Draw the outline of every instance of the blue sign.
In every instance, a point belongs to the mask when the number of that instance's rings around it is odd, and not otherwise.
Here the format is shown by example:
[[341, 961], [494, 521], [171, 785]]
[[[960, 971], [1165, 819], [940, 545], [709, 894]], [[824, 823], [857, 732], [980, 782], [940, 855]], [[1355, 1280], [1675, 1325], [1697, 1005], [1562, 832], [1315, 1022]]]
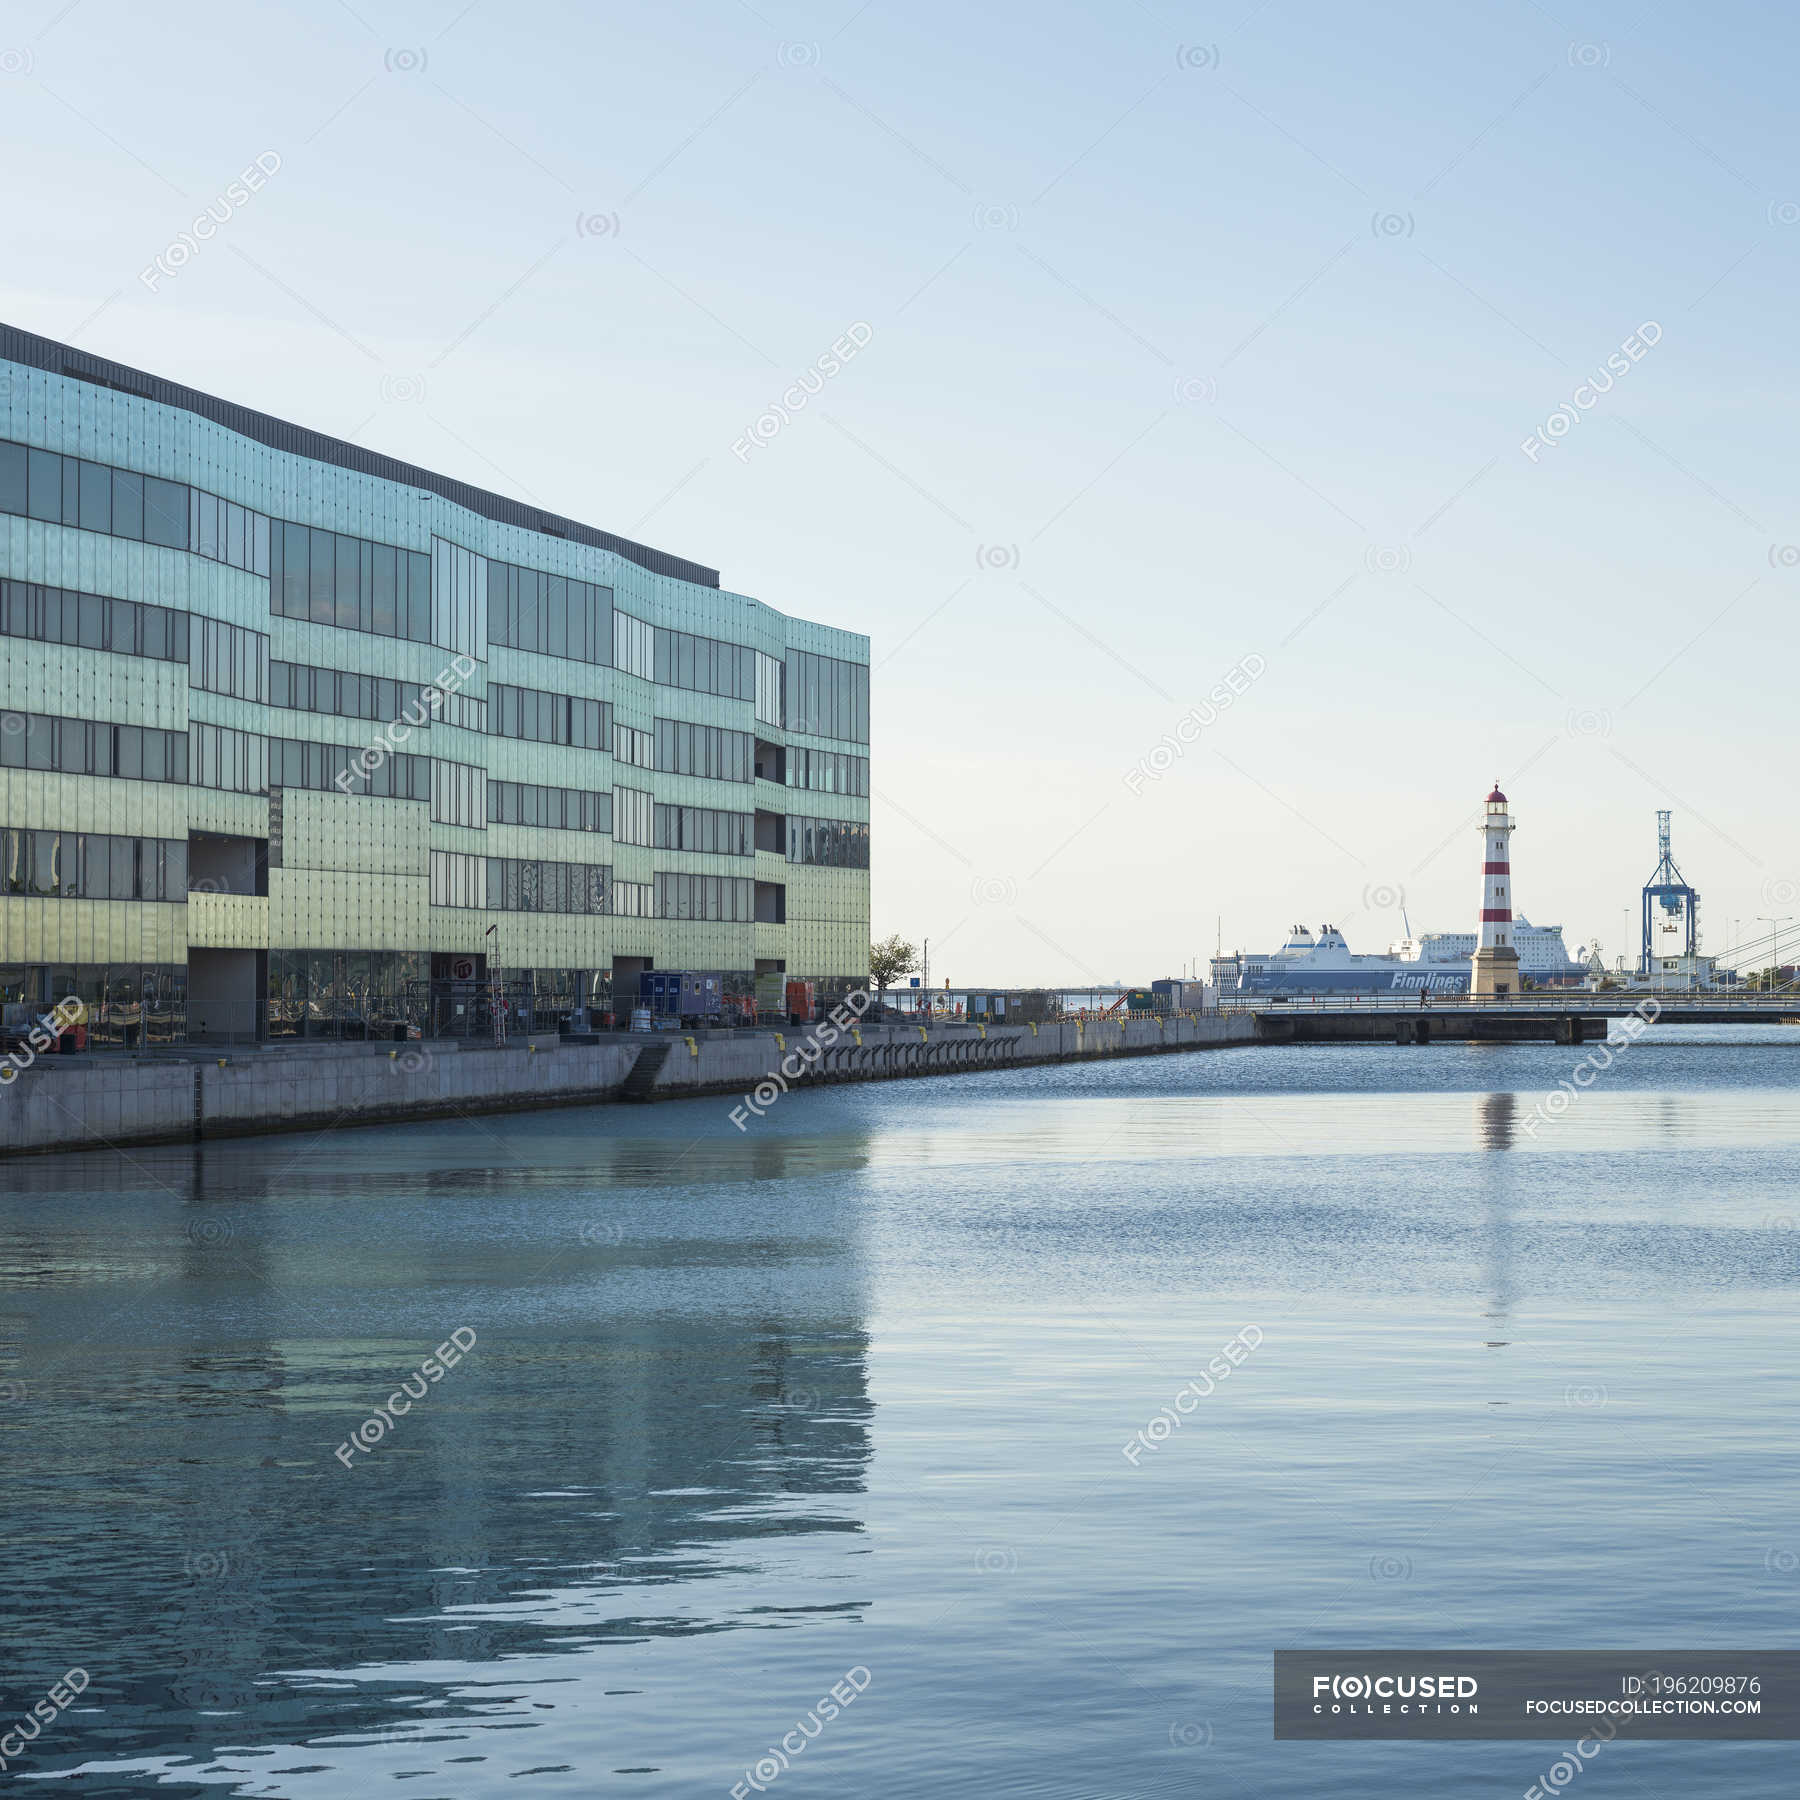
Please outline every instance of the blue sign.
[[917, 989], [920, 985], [920, 979], [917, 975], [910, 978], [909, 986]]

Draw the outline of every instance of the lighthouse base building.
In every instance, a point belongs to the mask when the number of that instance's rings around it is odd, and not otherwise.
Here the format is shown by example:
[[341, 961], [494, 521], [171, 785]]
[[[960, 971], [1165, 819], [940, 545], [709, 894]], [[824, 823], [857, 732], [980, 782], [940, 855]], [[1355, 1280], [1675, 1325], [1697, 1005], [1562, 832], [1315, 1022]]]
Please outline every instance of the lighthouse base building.
[[1471, 994], [1478, 998], [1487, 997], [1502, 998], [1519, 992], [1518, 952], [1510, 946], [1498, 946], [1491, 949], [1477, 950], [1472, 957]]

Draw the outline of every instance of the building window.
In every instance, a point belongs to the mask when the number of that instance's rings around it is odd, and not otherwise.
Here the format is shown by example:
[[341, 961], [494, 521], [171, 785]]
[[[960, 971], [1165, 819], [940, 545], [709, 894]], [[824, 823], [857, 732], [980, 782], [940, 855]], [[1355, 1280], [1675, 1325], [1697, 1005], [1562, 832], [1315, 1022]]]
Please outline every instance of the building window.
[[425, 699], [436, 708], [442, 724], [485, 734], [487, 730], [486, 700], [450, 686], [430, 685], [425, 690]]
[[598, 750], [611, 748], [611, 706], [606, 702], [492, 682], [488, 691], [487, 718], [489, 734]]
[[191, 784], [226, 791], [260, 794], [267, 793], [269, 768], [268, 740], [262, 735], [196, 722], [189, 726]]
[[185, 662], [189, 660], [189, 614], [180, 611], [20, 581], [0, 580], [0, 634], [156, 659]]
[[661, 684], [729, 698], [751, 701], [755, 696], [755, 652], [746, 647], [670, 629], [654, 629], [654, 679]]
[[664, 919], [745, 922], [754, 919], [754, 880], [743, 878], [660, 872], [655, 875], [657, 917]]
[[486, 829], [488, 808], [485, 787], [486, 776], [484, 768], [433, 758], [431, 762], [431, 816], [434, 822]]
[[435, 850], [430, 851], [430, 905], [437, 907], [480, 909], [486, 906], [486, 881], [487, 859], [479, 856]]
[[385, 753], [377, 746], [358, 748], [287, 739], [269, 739], [270, 786], [425, 801], [431, 800], [431, 758], [403, 753]]
[[607, 910], [611, 871], [607, 865], [588, 865], [505, 858], [487, 858], [486, 903], [489, 910], [587, 914], [604, 914]]
[[0, 828], [0, 893], [16, 896], [154, 901], [184, 903], [187, 897], [187, 840], [168, 840], [51, 830]]
[[786, 785], [812, 791], [836, 793], [867, 798], [869, 793], [869, 762], [865, 757], [804, 747], [792, 747], [786, 753]]
[[785, 687], [785, 664], [757, 650], [754, 654], [755, 717], [760, 722], [781, 728], [785, 723], [784, 693]]
[[655, 810], [655, 847], [724, 855], [747, 856], [754, 854], [754, 818], [753, 814], [671, 805], [656, 805]]
[[190, 489], [184, 484], [12, 443], [0, 443], [0, 512], [182, 550], [190, 548]]
[[754, 738], [748, 733], [660, 718], [655, 722], [656, 736], [655, 766], [658, 770], [747, 783], [753, 779]]
[[655, 891], [651, 884], [616, 880], [612, 885], [612, 904], [609, 909], [614, 915], [646, 918], [655, 916], [654, 905]]
[[867, 823], [806, 817], [789, 817], [788, 822], [788, 858], [789, 862], [864, 869], [869, 868], [869, 827]]
[[432, 559], [429, 555], [290, 522], [272, 521], [270, 543], [271, 613], [277, 616], [426, 643], [432, 642]]
[[613, 813], [615, 841], [646, 846], [652, 843], [653, 817], [653, 799], [648, 792], [624, 788], [615, 789]]
[[493, 780], [486, 781], [489, 824], [514, 824], [530, 827], [608, 833], [612, 830], [612, 793]]
[[488, 559], [436, 536], [432, 541], [432, 641], [461, 655], [479, 660], [487, 659]]
[[655, 741], [652, 733], [616, 723], [613, 728], [613, 753], [616, 761], [650, 770], [655, 767]]
[[790, 649], [786, 659], [786, 692], [787, 730], [843, 740], [868, 743], [868, 667], [821, 655]]
[[265, 578], [270, 574], [270, 521], [266, 516], [195, 488], [190, 491], [190, 542], [195, 553]]
[[168, 783], [187, 783], [189, 760], [188, 732], [9, 712], [0, 714], [0, 766]]
[[613, 614], [614, 636], [614, 664], [620, 671], [651, 680], [655, 675], [655, 661], [654, 628], [647, 623], [615, 609]]
[[269, 699], [269, 636], [210, 618], [195, 616], [191, 624], [190, 686], [209, 692], [264, 703]]
[[272, 659], [270, 663], [269, 703], [278, 707], [385, 723], [404, 722], [416, 728], [429, 728], [434, 711], [424, 698], [425, 690], [417, 683]]
[[493, 644], [605, 666], [611, 661], [615, 629], [612, 623], [613, 589], [489, 558], [487, 579], [489, 639]]

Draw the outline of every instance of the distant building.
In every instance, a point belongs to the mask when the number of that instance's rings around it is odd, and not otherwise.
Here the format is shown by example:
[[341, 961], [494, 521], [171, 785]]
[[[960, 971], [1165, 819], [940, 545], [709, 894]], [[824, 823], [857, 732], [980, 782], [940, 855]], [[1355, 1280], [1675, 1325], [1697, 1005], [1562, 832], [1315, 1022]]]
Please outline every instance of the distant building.
[[[1561, 925], [1535, 926], [1521, 913], [1515, 913], [1512, 923], [1514, 946], [1518, 951], [1520, 974], [1536, 981], [1570, 981], [1582, 979], [1589, 971], [1585, 962], [1567, 951]], [[1389, 953], [1405, 960], [1435, 963], [1468, 963], [1478, 944], [1477, 932], [1436, 932], [1394, 941]]]

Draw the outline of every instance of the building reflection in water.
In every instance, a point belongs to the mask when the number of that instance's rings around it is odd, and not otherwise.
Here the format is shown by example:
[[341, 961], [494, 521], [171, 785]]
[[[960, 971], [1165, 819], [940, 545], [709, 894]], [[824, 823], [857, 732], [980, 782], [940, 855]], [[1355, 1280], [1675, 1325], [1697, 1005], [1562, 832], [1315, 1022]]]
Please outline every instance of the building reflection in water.
[[[16, 1627], [9, 1698], [39, 1695], [72, 1664], [91, 1672], [90, 1710], [70, 1711], [36, 1749], [35, 1769], [200, 1756], [216, 1743], [247, 1745], [390, 1727], [403, 1687], [350, 1679], [346, 1671], [405, 1664], [407, 1708], [439, 1705], [475, 1662], [752, 1623], [736, 1585], [768, 1538], [860, 1531], [871, 1421], [857, 1179], [868, 1158], [865, 1137], [611, 1137], [587, 1134], [511, 1120], [470, 1131], [341, 1132], [307, 1154], [292, 1139], [12, 1163], [0, 1201], [0, 1362], [9, 1473], [0, 1502]], [[478, 1343], [372, 1451], [344, 1467], [333, 1451], [458, 1326]], [[435, 1690], [418, 1665], [446, 1664]]]
[[[1485, 1314], [1492, 1333], [1486, 1347], [1505, 1348], [1510, 1340], [1505, 1337], [1514, 1301], [1514, 1259], [1512, 1192], [1515, 1171], [1508, 1160], [1489, 1164], [1485, 1186], [1484, 1285], [1488, 1298]], [[1477, 1137], [1483, 1150], [1508, 1151], [1514, 1149], [1518, 1096], [1508, 1091], [1477, 1095]]]

